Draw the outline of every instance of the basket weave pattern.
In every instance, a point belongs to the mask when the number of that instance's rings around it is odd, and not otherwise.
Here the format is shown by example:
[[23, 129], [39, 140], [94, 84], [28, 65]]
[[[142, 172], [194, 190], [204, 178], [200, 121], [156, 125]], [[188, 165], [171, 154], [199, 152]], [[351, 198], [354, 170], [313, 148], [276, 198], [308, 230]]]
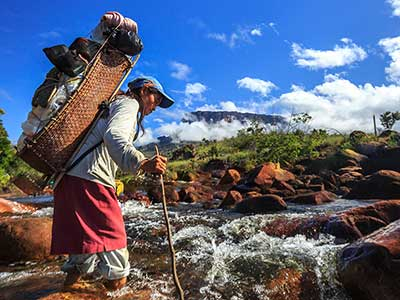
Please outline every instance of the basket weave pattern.
[[117, 50], [105, 49], [97, 55], [93, 64], [89, 69], [84, 79], [69, 101], [54, 119], [38, 133], [33, 138], [22, 150], [19, 155], [24, 160], [33, 167], [46, 174], [51, 174], [56, 172], [60, 172], [74, 152], [98, 112], [98, 107], [100, 103], [110, 98], [126, 72], [131, 68], [131, 62], [127, 57]]

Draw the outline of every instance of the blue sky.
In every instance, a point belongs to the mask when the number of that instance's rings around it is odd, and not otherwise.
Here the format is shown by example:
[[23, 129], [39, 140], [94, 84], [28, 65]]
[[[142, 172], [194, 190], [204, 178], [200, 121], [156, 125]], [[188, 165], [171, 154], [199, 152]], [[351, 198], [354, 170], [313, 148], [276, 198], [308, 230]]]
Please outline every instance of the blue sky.
[[372, 130], [371, 116], [389, 110], [399, 110], [400, 104], [400, 0], [341, 0], [331, 1], [309, 0], [229, 1], [88, 1], [12, 1], [6, 0], [0, 13], [1, 21], [0, 30], [4, 46], [0, 48], [2, 71], [0, 77], [0, 107], [6, 111], [3, 120], [12, 141], [16, 142], [21, 132], [20, 126], [29, 111], [32, 94], [51, 67], [41, 48], [59, 44], [69, 44], [78, 36], [88, 37], [104, 12], [115, 10], [136, 21], [145, 47], [139, 62], [132, 72], [130, 79], [141, 74], [156, 76], [171, 96], [176, 99], [176, 104], [168, 110], [159, 110], [146, 118], [147, 134], [139, 143], [150, 141], [159, 135], [168, 134], [180, 139], [220, 138], [234, 135], [241, 125], [220, 123], [212, 128], [203, 123], [181, 124], [180, 120], [184, 113], [197, 110], [233, 110], [287, 115], [291, 113], [308, 112], [313, 116], [313, 126], [348, 131], [355, 129]]

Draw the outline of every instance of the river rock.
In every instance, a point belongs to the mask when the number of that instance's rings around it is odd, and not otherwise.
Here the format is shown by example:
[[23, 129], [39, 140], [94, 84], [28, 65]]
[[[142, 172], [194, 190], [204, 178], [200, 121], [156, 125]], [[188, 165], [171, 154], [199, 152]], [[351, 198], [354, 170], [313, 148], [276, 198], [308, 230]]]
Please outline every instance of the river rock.
[[[167, 203], [174, 203], [179, 202], [179, 195], [174, 186], [170, 185], [165, 185], [165, 195]], [[148, 195], [152, 202], [156, 202], [157, 203], [162, 202], [163, 199], [161, 187], [156, 187], [148, 191]]]
[[212, 170], [211, 173], [212, 177], [217, 178], [222, 178], [225, 174], [225, 170]]
[[396, 300], [400, 299], [400, 270], [399, 266], [400, 250], [400, 219], [344, 248], [339, 255], [338, 264], [338, 272], [340, 280], [353, 299], [358, 300]]
[[213, 159], [209, 161], [202, 167], [202, 170], [207, 172], [211, 172], [214, 170], [225, 170], [227, 166], [225, 162], [223, 160], [217, 159]]
[[261, 195], [263, 196], [248, 198], [236, 204], [235, 209], [237, 212], [244, 213], [265, 213], [279, 211], [287, 209], [287, 205], [284, 200], [280, 197], [275, 195]]
[[246, 180], [246, 184], [253, 184], [264, 187], [270, 187], [274, 180], [287, 181], [294, 180], [295, 176], [290, 172], [280, 168], [279, 164], [275, 164], [269, 162], [255, 168], [248, 173]]
[[362, 163], [363, 170], [365, 171], [365, 174], [371, 174], [376, 172], [380, 170], [392, 170], [400, 172], [400, 147], [393, 147], [395, 148], [390, 148], [380, 152], [376, 155], [370, 158], [369, 160]]
[[400, 198], [400, 173], [390, 170], [381, 170], [368, 176], [363, 180], [358, 181], [351, 187], [351, 191], [346, 197], [350, 199], [396, 199]]
[[345, 167], [338, 170], [338, 174], [341, 175], [346, 173], [355, 172], [362, 173], [362, 168], [358, 166], [348, 166], [350, 167]]
[[265, 233], [271, 236], [282, 237], [289, 237], [294, 236], [299, 234], [307, 236], [309, 238], [313, 238], [318, 239], [319, 235], [322, 231], [329, 219], [329, 215], [324, 215], [320, 216], [316, 216], [311, 219], [307, 218], [294, 218], [280, 217], [275, 219], [262, 229]]
[[276, 300], [320, 300], [320, 292], [317, 278], [315, 274], [311, 272], [301, 272], [301, 271], [289, 268], [285, 268], [278, 271], [275, 277], [265, 284], [266, 290], [267, 299]]
[[224, 175], [219, 182], [218, 185], [222, 185], [227, 184], [237, 183], [241, 178], [240, 174], [237, 170], [233, 169], [228, 169], [225, 173]]
[[385, 150], [386, 144], [381, 142], [371, 141], [372, 142], [365, 143], [361, 143], [356, 145], [356, 151], [361, 154], [364, 155], [365, 155], [371, 158], [372, 157], [378, 155]]
[[213, 194], [213, 199], [221, 199], [221, 200], [225, 198], [227, 194], [227, 192], [225, 191], [215, 191]]
[[289, 196], [297, 194], [296, 193], [295, 189], [288, 183], [284, 181], [276, 180], [275, 180], [272, 186], [273, 188], [277, 188], [279, 190], [284, 192], [285, 194], [285, 196]]
[[50, 253], [51, 232], [52, 222], [51, 218], [24, 218], [12, 219], [9, 218], [1, 220], [0, 226], [0, 261], [7, 262], [11, 262], [24, 260], [39, 260], [49, 257]]
[[307, 193], [285, 198], [286, 201], [295, 203], [300, 204], [309, 204], [318, 205], [326, 203], [333, 202], [337, 197], [336, 195], [330, 192], [326, 191], [318, 191], [320, 192]]
[[349, 149], [345, 149], [340, 152], [340, 155], [344, 156], [346, 159], [350, 159], [355, 161], [359, 163], [361, 163], [369, 159], [368, 158], [366, 155], [363, 155], [353, 150]]
[[17, 214], [30, 213], [35, 211], [37, 208], [28, 204], [24, 204], [13, 201], [8, 200], [6, 199], [0, 198], [0, 213], [8, 213]]
[[332, 235], [339, 239], [339, 240], [348, 242], [353, 241], [371, 233], [378, 229], [387, 225], [394, 221], [400, 219], [400, 200], [394, 200], [392, 201], [381, 201], [367, 206], [354, 208], [339, 214], [332, 216], [326, 224], [324, 232]]
[[238, 203], [243, 200], [243, 198], [241, 194], [238, 191], [232, 190], [228, 192], [226, 196], [221, 203], [219, 207], [220, 208], [232, 208]]

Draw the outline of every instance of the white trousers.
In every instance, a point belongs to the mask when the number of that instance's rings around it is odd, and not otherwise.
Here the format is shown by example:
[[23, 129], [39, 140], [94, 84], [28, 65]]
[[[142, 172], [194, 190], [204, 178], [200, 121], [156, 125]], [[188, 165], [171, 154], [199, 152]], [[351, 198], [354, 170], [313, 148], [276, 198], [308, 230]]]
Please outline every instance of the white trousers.
[[128, 277], [130, 268], [129, 259], [129, 251], [125, 248], [121, 249], [111, 251], [89, 254], [78, 254], [70, 255], [68, 259], [64, 264], [61, 269], [63, 271], [67, 273], [75, 268], [79, 271], [82, 275], [94, 272], [97, 269], [104, 278], [110, 280], [119, 279], [123, 277]]

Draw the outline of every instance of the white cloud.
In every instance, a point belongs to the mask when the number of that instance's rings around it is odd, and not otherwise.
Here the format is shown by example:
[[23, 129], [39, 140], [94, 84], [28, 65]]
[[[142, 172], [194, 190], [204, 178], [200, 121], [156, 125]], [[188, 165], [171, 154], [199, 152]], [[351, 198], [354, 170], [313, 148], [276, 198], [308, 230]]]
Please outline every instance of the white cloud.
[[387, 54], [391, 57], [392, 61], [390, 64], [390, 66], [385, 68], [385, 72], [388, 76], [387, 77], [388, 80], [398, 84], [400, 84], [400, 36], [393, 38], [386, 38], [379, 41], [379, 45], [384, 49]]
[[206, 139], [214, 139], [219, 140], [235, 136], [240, 129], [247, 127], [246, 124], [243, 124], [237, 120], [233, 120], [232, 122], [221, 121], [215, 124], [208, 124], [202, 121], [198, 121], [190, 123], [182, 122], [178, 123], [174, 122], [169, 124], [164, 125], [158, 129], [157, 133], [160, 135], [166, 135], [171, 137], [175, 141], [200, 141], [205, 138]]
[[227, 42], [227, 38], [225, 33], [210, 33], [206, 36], [211, 39], [212, 39], [225, 43]]
[[393, 10], [393, 16], [400, 16], [400, 0], [387, 0], [387, 4], [388, 3], [392, 6]]
[[254, 36], [262, 36], [262, 32], [261, 29], [257, 28], [256, 28], [252, 30], [251, 30], [250, 34]]
[[150, 127], [145, 129], [145, 133], [142, 137], [142, 132], [140, 131], [138, 139], [135, 142], [135, 146], [140, 146], [148, 144], [153, 142], [157, 142], [158, 140], [153, 136], [153, 132]]
[[58, 31], [52, 30], [54, 31], [43, 32], [38, 34], [39, 36], [40, 37], [44, 39], [55, 39], [61, 37], [61, 35]]
[[296, 43], [292, 43], [292, 56], [296, 61], [296, 65], [301, 67], [308, 68], [313, 70], [331, 68], [349, 65], [355, 62], [364, 60], [368, 56], [364, 49], [360, 47], [355, 44], [348, 38], [340, 39], [344, 45], [335, 45], [334, 50], [319, 50], [303, 48], [302, 46]]
[[268, 26], [275, 32], [275, 34], [279, 36], [280, 35], [277, 29], [276, 28], [276, 24], [274, 22], [270, 22], [269, 24], [268, 22]]
[[246, 77], [243, 78], [236, 81], [239, 88], [245, 88], [250, 90], [250, 91], [258, 93], [265, 97], [266, 96], [272, 91], [270, 90], [277, 88], [276, 85], [269, 81], [265, 81], [261, 79]]
[[188, 75], [190, 74], [191, 70], [191, 69], [188, 65], [175, 61], [174, 61], [170, 63], [170, 66], [173, 71], [171, 74], [171, 76], [177, 79], [182, 80], [188, 80]]
[[206, 86], [198, 82], [194, 83], [187, 83], [185, 89], [184, 93], [185, 95], [184, 103], [186, 107], [190, 106], [194, 101], [202, 101], [204, 100], [203, 93], [207, 90]]
[[211, 33], [207, 34], [207, 38], [213, 39], [221, 42], [226, 45], [230, 48], [234, 48], [240, 43], [254, 44], [252, 37], [255, 36], [262, 36], [261, 26], [252, 27], [246, 26], [244, 27], [239, 27], [233, 32], [229, 34], [221, 33]]
[[206, 86], [202, 84], [197, 82], [198, 83], [190, 83], [186, 84], [185, 93], [185, 95], [189, 96], [190, 95], [199, 95], [206, 91], [207, 87]]
[[0, 88], [0, 100], [3, 99], [9, 101], [13, 101], [13, 99], [11, 95], [4, 89]]
[[324, 82], [308, 91], [298, 86], [293, 86], [292, 91], [281, 95], [274, 105], [279, 107], [284, 116], [288, 116], [292, 113], [296, 113], [307, 112], [313, 117], [311, 125], [318, 128], [333, 128], [345, 132], [350, 132], [356, 129], [372, 132], [373, 128], [372, 118], [374, 114], [378, 117], [382, 113], [386, 111], [397, 111], [400, 105], [400, 86], [390, 85], [374, 86], [369, 83], [358, 86], [348, 80], [340, 78], [338, 75], [327, 75]]

